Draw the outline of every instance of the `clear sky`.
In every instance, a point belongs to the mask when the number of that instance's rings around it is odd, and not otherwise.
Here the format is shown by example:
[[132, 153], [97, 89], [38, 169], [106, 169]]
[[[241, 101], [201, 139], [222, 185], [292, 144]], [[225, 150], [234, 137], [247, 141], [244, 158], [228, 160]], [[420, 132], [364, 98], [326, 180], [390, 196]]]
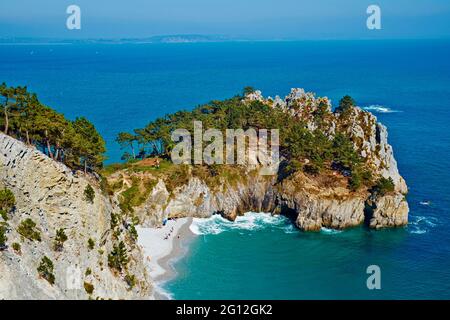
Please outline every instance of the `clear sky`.
[[[59, 37], [63, 38], [138, 37], [173, 34], [210, 34], [259, 39], [336, 39], [381, 38], [450, 38], [450, 0], [254, 0], [69, 0], [0, 0], [0, 37]], [[382, 12], [382, 30], [370, 31], [366, 28], [366, 8], [372, 4], [380, 5]], [[66, 7], [71, 4], [77, 4], [82, 10], [82, 30], [66, 30]]]

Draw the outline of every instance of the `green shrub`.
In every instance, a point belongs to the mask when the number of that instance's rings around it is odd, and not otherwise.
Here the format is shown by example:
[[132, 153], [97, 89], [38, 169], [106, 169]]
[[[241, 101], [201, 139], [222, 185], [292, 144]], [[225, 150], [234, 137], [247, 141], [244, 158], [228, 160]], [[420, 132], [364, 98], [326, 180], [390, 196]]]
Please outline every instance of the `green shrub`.
[[89, 238], [88, 241], [88, 246], [89, 250], [93, 250], [95, 246], [95, 243], [93, 239], [91, 238]]
[[86, 292], [90, 295], [93, 293], [94, 289], [94, 288], [93, 284], [87, 283], [89, 282], [84, 282], [84, 287]]
[[15, 242], [15, 243], [12, 244], [12, 248], [18, 253], [22, 252], [21, 251], [21, 246], [20, 244]]
[[362, 183], [362, 179], [360, 174], [356, 172], [354, 172], [349, 180], [349, 186], [350, 190], [355, 191], [356, 191], [361, 187]]
[[113, 269], [120, 271], [125, 268], [128, 263], [128, 259], [126, 247], [123, 241], [119, 241], [121, 242], [117, 245], [115, 244], [112, 251], [108, 256], [108, 266]]
[[48, 257], [44, 256], [41, 261], [40, 264], [37, 269], [39, 275], [53, 285], [55, 282], [55, 277], [53, 273], [54, 269], [54, 267], [53, 263]]
[[395, 185], [391, 177], [387, 178], [381, 177], [373, 188], [373, 192], [379, 195], [383, 196], [388, 193], [393, 192], [395, 189]]
[[124, 279], [127, 284], [129, 287], [129, 289], [132, 289], [136, 284], [136, 279], [135, 275], [131, 275], [127, 273]]
[[93, 203], [95, 198], [95, 192], [91, 185], [88, 184], [85, 189], [84, 191], [84, 195], [86, 200], [91, 203]]
[[111, 213], [111, 217], [110, 224], [111, 229], [115, 229], [118, 226], [119, 222], [119, 215], [114, 213]]
[[134, 225], [132, 224], [131, 224], [128, 230], [129, 230], [130, 237], [135, 241], [137, 241], [138, 237], [138, 234], [136, 229]]
[[312, 175], [316, 175], [320, 173], [320, 167], [313, 163], [311, 164], [304, 165], [303, 170], [306, 173]]
[[66, 234], [65, 233], [63, 228], [57, 230], [55, 239], [54, 244], [54, 250], [57, 251], [62, 251], [64, 242], [68, 240], [68, 238]]
[[4, 221], [8, 221], [8, 216], [6, 210], [0, 209], [0, 215], [3, 219]]
[[349, 96], [349, 95], [345, 95], [339, 102], [339, 106], [336, 109], [336, 111], [340, 113], [344, 113], [346, 112], [352, 107], [356, 104], [352, 97]]
[[8, 219], [8, 215], [9, 211], [11, 211], [15, 204], [15, 198], [13, 192], [8, 189], [2, 189], [4, 190], [0, 190], [0, 215], [3, 219], [5, 221], [9, 220]]
[[92, 274], [92, 270], [88, 267], [85, 272], [85, 275], [88, 276]]
[[247, 87], [244, 87], [243, 91], [243, 95], [245, 96], [249, 94], [254, 93], [256, 91], [253, 87], [249, 86], [245, 86]]
[[6, 226], [2, 224], [0, 224], [0, 247], [2, 247], [6, 245], [7, 238], [6, 235]]
[[11, 190], [4, 188], [6, 189], [0, 190], [0, 208], [1, 210], [5, 210], [7, 212], [11, 210], [14, 207], [15, 203], [15, 198], [13, 193]]
[[40, 233], [36, 228], [36, 223], [32, 220], [30, 218], [26, 218], [28, 219], [22, 221], [18, 227], [17, 232], [24, 237], [32, 241], [41, 241], [41, 237]]

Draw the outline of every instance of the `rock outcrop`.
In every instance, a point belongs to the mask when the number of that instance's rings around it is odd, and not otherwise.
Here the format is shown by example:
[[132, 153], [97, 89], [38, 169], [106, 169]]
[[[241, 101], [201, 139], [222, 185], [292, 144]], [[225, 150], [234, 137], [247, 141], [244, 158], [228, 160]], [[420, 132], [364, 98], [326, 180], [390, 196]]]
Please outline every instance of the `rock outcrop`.
[[[237, 180], [218, 179], [213, 185], [207, 176], [193, 174], [191, 166], [185, 174], [186, 179], [174, 182], [172, 177], [145, 172], [124, 169], [115, 173], [108, 178], [110, 185], [119, 186], [103, 191], [97, 178], [78, 172], [74, 172], [35, 149], [15, 139], [0, 133], [0, 188], [8, 188], [15, 194], [16, 208], [8, 214], [7, 221], [0, 217], [0, 222], [7, 226], [7, 248], [0, 248], [0, 299], [81, 299], [94, 298], [135, 299], [152, 297], [152, 282], [147, 274], [141, 250], [134, 242], [128, 221], [115, 221], [123, 210], [130, 210], [143, 226], [160, 226], [166, 218], [183, 217], [208, 217], [217, 213], [231, 220], [248, 211], [267, 212], [289, 215], [301, 231], [317, 231], [323, 227], [342, 229], [364, 224], [374, 229], [406, 225], [408, 221], [407, 185], [400, 174], [388, 138], [386, 127], [379, 123], [375, 116], [357, 107], [352, 107], [344, 116], [338, 112], [331, 112], [331, 103], [326, 97], [320, 98], [301, 89], [293, 89], [286, 98], [264, 98], [259, 90], [248, 95], [244, 101], [258, 101], [274, 108], [279, 108], [293, 117], [302, 119], [311, 131], [319, 129], [331, 140], [338, 132], [345, 132], [369, 169], [378, 177], [391, 178], [395, 189], [385, 193], [377, 193], [367, 187], [353, 192], [348, 187], [348, 177], [344, 172], [332, 171], [316, 176], [309, 175], [300, 170], [287, 176], [282, 169], [274, 176], [258, 175], [258, 168], [241, 168]], [[124, 242], [129, 260], [126, 270], [112, 270], [108, 264], [108, 256], [119, 242]], [[130, 209], [121, 203], [122, 193], [134, 186], [137, 191], [144, 189], [144, 200]], [[52, 285], [40, 276], [37, 269], [44, 256], [53, 261], [55, 281]], [[31, 240], [19, 232], [19, 226], [29, 217], [35, 224], [42, 240]], [[56, 233], [62, 228], [67, 236], [62, 248], [55, 250]], [[92, 201], [86, 198], [85, 191], [90, 184], [95, 194]], [[12, 248], [13, 243], [20, 244], [20, 250]], [[321, 115], [319, 122], [316, 114]]]
[[[130, 241], [125, 227], [119, 226], [119, 235], [114, 236], [111, 227], [111, 214], [119, 211], [116, 204], [103, 194], [94, 178], [72, 171], [62, 164], [54, 161], [32, 147], [10, 137], [0, 133], [0, 189], [6, 187], [14, 193], [16, 200], [15, 210], [8, 215], [7, 226], [8, 249], [0, 251], [0, 299], [85, 299], [89, 298], [116, 299], [128, 299], [147, 298], [151, 293], [151, 281], [147, 275], [140, 248]], [[123, 240], [127, 247], [129, 261], [127, 273], [136, 277], [136, 284], [132, 289], [124, 280], [125, 274], [111, 271], [108, 265], [108, 255], [119, 240]], [[36, 230], [40, 233], [41, 241], [32, 241], [19, 234], [18, 227], [27, 217], [36, 223]], [[53, 262], [55, 281], [53, 285], [39, 276], [37, 269], [43, 257], [47, 257]], [[54, 246], [56, 231], [63, 228], [67, 238], [61, 250], [55, 250]], [[87, 201], [84, 196], [84, 191], [89, 184], [95, 192], [94, 202]], [[20, 244], [20, 252], [15, 251], [12, 247], [13, 242]], [[95, 243], [91, 249], [88, 244], [90, 238]], [[88, 295], [89, 285], [93, 286], [93, 292]]]
[[[248, 170], [242, 174], [242, 179], [238, 183], [230, 184], [225, 181], [217, 188], [212, 188], [198, 177], [191, 177], [188, 182], [169, 192], [161, 178], [145, 205], [136, 208], [136, 212], [143, 223], [149, 225], [159, 225], [165, 218], [187, 216], [208, 217], [216, 213], [232, 220], [238, 215], [250, 211], [259, 211], [289, 214], [301, 230], [316, 231], [323, 227], [341, 229], [356, 226], [364, 223], [372, 228], [401, 226], [407, 224], [409, 208], [405, 198], [407, 191], [406, 183], [399, 173], [391, 145], [388, 144], [386, 127], [379, 123], [374, 115], [357, 107], [352, 107], [344, 117], [337, 112], [331, 112], [331, 103], [327, 97], [318, 97], [301, 89], [292, 89], [290, 94], [283, 99], [279, 97], [265, 99], [259, 90], [248, 94], [244, 101], [258, 101], [275, 108], [279, 108], [295, 117], [305, 121], [309, 130], [322, 129], [330, 139], [336, 134], [337, 129], [348, 134], [356, 149], [364, 160], [366, 165], [378, 176], [393, 179], [395, 191], [385, 195], [373, 195], [370, 190], [364, 189], [354, 193], [348, 189], [345, 177], [338, 175], [320, 178], [334, 182], [330, 184], [300, 173], [286, 179], [279, 176], [269, 178], [256, 175]], [[324, 121], [319, 124], [314, 116], [321, 108]]]

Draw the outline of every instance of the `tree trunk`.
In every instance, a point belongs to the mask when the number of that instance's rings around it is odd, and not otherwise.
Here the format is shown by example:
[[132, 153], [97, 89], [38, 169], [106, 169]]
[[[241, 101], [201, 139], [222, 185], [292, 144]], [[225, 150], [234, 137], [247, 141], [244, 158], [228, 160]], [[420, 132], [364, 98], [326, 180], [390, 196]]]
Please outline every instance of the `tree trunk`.
[[9, 121], [7, 107], [7, 103], [6, 101], [4, 109], [5, 123], [5, 128], [4, 132], [7, 136], [8, 133]]
[[131, 148], [133, 157], [133, 159], [136, 159], [134, 148], [133, 143], [130, 143]]
[[86, 175], [87, 171], [87, 162], [85, 158], [84, 163], [84, 172]]
[[46, 142], [48, 154], [50, 158], [54, 159], [53, 153], [52, 153], [50, 144], [48, 139], [46, 139]]
[[30, 131], [26, 130], [26, 140], [28, 145], [32, 144], [30, 143], [29, 132]]

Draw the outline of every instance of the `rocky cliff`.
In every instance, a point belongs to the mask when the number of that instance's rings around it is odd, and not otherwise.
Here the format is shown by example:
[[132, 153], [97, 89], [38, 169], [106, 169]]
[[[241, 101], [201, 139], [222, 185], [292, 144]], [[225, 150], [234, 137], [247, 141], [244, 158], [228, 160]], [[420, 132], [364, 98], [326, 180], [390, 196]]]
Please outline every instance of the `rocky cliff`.
[[[349, 177], [344, 171], [330, 170], [313, 176], [300, 170], [288, 175], [283, 168], [283, 158], [277, 175], [267, 176], [258, 174], [258, 167], [217, 167], [172, 166], [168, 169], [159, 168], [141, 169], [133, 165], [122, 167], [107, 175], [106, 183], [95, 177], [71, 170], [62, 164], [52, 160], [34, 148], [0, 133], [0, 189], [7, 188], [15, 194], [16, 205], [0, 222], [6, 229], [6, 246], [0, 248], [0, 299], [80, 299], [95, 298], [131, 299], [152, 297], [152, 285], [145, 268], [141, 250], [135, 243], [130, 220], [137, 221], [145, 226], [159, 226], [167, 218], [191, 216], [205, 218], [217, 213], [231, 220], [248, 211], [265, 212], [288, 215], [301, 231], [316, 231], [323, 227], [341, 229], [364, 224], [372, 228], [403, 226], [408, 220], [407, 186], [398, 171], [392, 148], [388, 142], [387, 130], [373, 115], [357, 107], [347, 110], [345, 115], [331, 111], [331, 102], [326, 98], [319, 98], [300, 89], [294, 89], [284, 98], [265, 98], [257, 91], [245, 96], [245, 102], [257, 100], [272, 108], [279, 108], [293, 117], [302, 119], [311, 131], [319, 129], [332, 139], [336, 132], [346, 132], [357, 151], [376, 178], [391, 178], [394, 189], [380, 194], [367, 186], [354, 191], [348, 187]], [[117, 258], [119, 251], [126, 256], [126, 261], [111, 263], [110, 259]], [[62, 242], [58, 234], [62, 229], [67, 239]], [[47, 261], [46, 271], [42, 272], [42, 261]], [[54, 277], [54, 283], [47, 277], [50, 272]], [[321, 111], [321, 122], [315, 115]], [[86, 193], [92, 187], [91, 197]]]
[[[100, 190], [97, 180], [82, 173], [73, 172], [63, 165], [52, 160], [34, 148], [3, 134], [0, 134], [0, 189], [7, 188], [14, 193], [16, 201], [15, 208], [8, 214], [6, 223], [0, 216], [0, 222], [7, 224], [7, 247], [0, 251], [0, 299], [110, 299], [132, 299], [149, 297], [151, 290], [151, 283], [144, 266], [141, 249], [131, 240], [125, 225], [120, 224], [113, 229], [111, 222], [112, 213], [120, 212], [116, 204]], [[108, 267], [108, 256], [119, 241], [125, 242], [129, 262], [125, 270], [115, 272]], [[53, 263], [54, 285], [44, 279], [37, 269], [45, 256]], [[63, 243], [62, 248], [55, 248], [56, 234], [62, 228], [67, 238]], [[90, 184], [95, 193], [92, 201], [87, 200], [83, 193]], [[26, 219], [31, 219], [36, 225], [23, 228], [19, 234], [20, 227]], [[29, 235], [26, 230], [35, 232], [40, 237]], [[135, 283], [131, 283], [130, 278], [134, 277]]]
[[[196, 175], [191, 167], [187, 179], [173, 188], [167, 188], [166, 184], [172, 182], [169, 176], [158, 176], [151, 173], [134, 173], [130, 170], [123, 170], [115, 173], [111, 178], [116, 185], [123, 180], [142, 179], [143, 175], [150, 179], [156, 179], [155, 185], [144, 202], [135, 208], [135, 213], [144, 225], [159, 225], [165, 218], [187, 216], [208, 217], [214, 214], [220, 214], [232, 220], [238, 215], [251, 211], [260, 211], [286, 214], [290, 216], [301, 230], [310, 231], [318, 230], [322, 227], [341, 229], [364, 224], [372, 228], [392, 227], [405, 225], [408, 220], [408, 204], [405, 198], [407, 187], [398, 170], [392, 147], [388, 144], [386, 127], [379, 123], [374, 115], [357, 107], [352, 107], [344, 116], [337, 112], [331, 112], [331, 102], [325, 97], [316, 98], [314, 94], [306, 92], [302, 89], [292, 89], [291, 93], [284, 98], [264, 98], [259, 91], [248, 94], [245, 99], [250, 102], [256, 100], [266, 104], [273, 108], [280, 108], [294, 117], [305, 121], [311, 131], [319, 129], [325, 132], [330, 139], [338, 129], [347, 133], [364, 162], [366, 167], [370, 168], [376, 177], [392, 178], [395, 187], [394, 191], [384, 194], [377, 194], [368, 188], [363, 188], [355, 192], [348, 189], [348, 179], [343, 172], [335, 172], [313, 176], [298, 172], [287, 177], [280, 171], [277, 176], [267, 177], [258, 175], [255, 170], [243, 168], [239, 175], [239, 179], [231, 183], [226, 179], [216, 181], [213, 185], [200, 175]], [[320, 106], [325, 106], [322, 123], [317, 123], [314, 116]]]

